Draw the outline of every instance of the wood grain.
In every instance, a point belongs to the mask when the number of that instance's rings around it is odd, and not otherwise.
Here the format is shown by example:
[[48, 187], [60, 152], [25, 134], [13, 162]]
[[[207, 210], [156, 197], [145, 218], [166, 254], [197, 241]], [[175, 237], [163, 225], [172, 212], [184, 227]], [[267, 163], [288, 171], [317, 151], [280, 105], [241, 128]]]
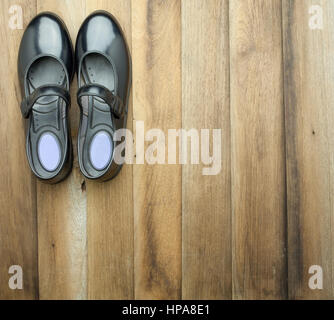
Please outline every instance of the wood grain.
[[[0, 4], [1, 23], [0, 28], [0, 92], [2, 99], [0, 122], [0, 293], [0, 299], [283, 299], [334, 299], [334, 254], [333, 249], [334, 175], [334, 82], [334, 2], [327, 0], [212, 0], [208, 1], [192, 0], [2, 0]], [[24, 30], [11, 30], [8, 25], [10, 5], [19, 5], [23, 8], [24, 29], [37, 12], [53, 11], [65, 21], [74, 43], [80, 26], [87, 15], [96, 10], [105, 10], [116, 16], [124, 31], [133, 57], [133, 94], [129, 108], [128, 128], [135, 130], [137, 121], [144, 121], [145, 132], [152, 128], [159, 128], [167, 135], [167, 129], [222, 129], [221, 171], [215, 176], [204, 176], [202, 171], [207, 165], [153, 165], [145, 164], [125, 165], [116, 179], [106, 183], [89, 182], [84, 179], [78, 167], [76, 143], [79, 120], [79, 109], [76, 103], [77, 80], [71, 86], [72, 104], [70, 115], [75, 158], [73, 171], [67, 180], [55, 186], [39, 183], [32, 175], [26, 158], [24, 124], [19, 109], [21, 98], [16, 68], [18, 47]], [[23, 268], [24, 290], [11, 290], [8, 285], [10, 265], [19, 265]], [[311, 290], [308, 285], [311, 265], [320, 265], [323, 270], [323, 290]], [[323, 12], [323, 29], [312, 30], [309, 25], [310, 7], [319, 4]], [[140, 159], [142, 155], [138, 152], [134, 159]], [[152, 142], [145, 142], [145, 151]]]
[[[124, 165], [119, 175], [112, 181], [105, 183], [87, 182], [88, 247], [88, 297], [91, 299], [134, 299], [133, 269], [133, 226], [134, 222], [133, 213], [133, 200], [132, 165]], [[124, 32], [131, 52], [131, 0], [101, 0], [97, 1], [87, 0], [86, 5], [86, 15], [96, 10], [106, 10], [116, 17], [120, 24]], [[129, 105], [128, 124], [128, 129], [132, 130], [132, 105], [131, 101]]]
[[[334, 167], [333, 152], [334, 154], [333, 130], [334, 113], [333, 109], [334, 99], [334, 62], [333, 58], [334, 48], [334, 3], [330, 1], [283, 1], [284, 77], [286, 125], [287, 171], [287, 195], [289, 248], [289, 298], [294, 299], [334, 299], [333, 271], [334, 265], [333, 217], [334, 212], [333, 197], [334, 184], [333, 179]], [[307, 284], [311, 275], [307, 272], [312, 265], [320, 265], [323, 270], [323, 290], [311, 290]], [[310, 15], [309, 8], [314, 5], [320, 5], [323, 11], [324, 25], [322, 30], [312, 30], [309, 26]]]
[[[134, 203], [135, 225], [135, 298], [142, 299], [176, 299], [181, 298], [181, 165], [150, 165], [146, 163], [134, 165]], [[167, 135], [167, 129], [179, 129], [181, 125], [181, 2], [177, 0], [164, 1], [160, 0], [133, 0], [132, 5], [133, 63], [134, 120], [139, 121], [144, 121], [145, 131], [154, 128], [159, 128]]]
[[238, 299], [275, 299], [286, 298], [287, 291], [286, 284], [286, 236], [285, 187], [284, 116], [282, 82], [281, 0], [237, 0], [230, 2], [231, 96], [232, 167], [233, 245], [233, 298]]
[[[47, 185], [38, 181], [37, 188], [38, 214], [39, 271], [40, 299], [83, 299], [87, 297], [87, 266], [86, 211], [86, 196], [85, 183], [79, 169], [76, 150], [76, 144], [79, 121], [79, 109], [76, 103], [77, 84], [75, 79], [71, 86], [72, 105], [70, 110], [71, 130], [75, 158], [71, 175], [63, 182], [57, 185]], [[56, 13], [65, 23], [70, 33], [73, 44], [75, 43], [77, 32], [85, 16], [85, 0], [64, 0], [60, 3], [50, 0], [37, 0], [37, 12], [50, 11]]]
[[[182, 1], [182, 127], [187, 130], [194, 128], [198, 130], [222, 128], [222, 150], [221, 171], [216, 175], [203, 176], [202, 168], [208, 166], [187, 164], [182, 167], [182, 212], [183, 216], [182, 229], [183, 252], [182, 292], [183, 299], [231, 299], [232, 289], [231, 213], [230, 144], [230, 116], [229, 93], [229, 20], [228, 1], [203, 1]], [[210, 136], [212, 141], [212, 130]]]
[[[25, 152], [25, 134], [24, 123], [20, 111], [21, 96], [17, 73], [17, 54], [21, 38], [24, 30], [16, 29], [12, 30], [9, 26], [9, 18], [14, 15], [9, 13], [9, 8], [13, 5], [17, 5], [24, 9], [23, 24], [24, 28], [36, 13], [36, 1], [30, 1], [18, 0], [12, 1], [5, 0], [0, 3], [1, 20], [0, 33], [1, 46], [0, 51], [1, 56], [0, 77], [0, 92], [2, 100], [0, 123], [0, 148], [2, 152], [0, 159], [0, 275], [0, 299], [38, 299], [37, 239], [36, 212], [36, 181], [31, 174]], [[23, 273], [23, 290], [10, 290], [8, 283], [11, 276], [8, 272], [11, 265], [18, 265], [22, 267]]]

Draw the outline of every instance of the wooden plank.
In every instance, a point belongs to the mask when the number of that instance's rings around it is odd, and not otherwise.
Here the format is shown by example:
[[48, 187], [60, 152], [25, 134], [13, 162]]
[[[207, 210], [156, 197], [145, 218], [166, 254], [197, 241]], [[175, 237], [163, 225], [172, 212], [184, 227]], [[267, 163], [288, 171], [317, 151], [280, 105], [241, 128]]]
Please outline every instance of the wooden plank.
[[[0, 148], [2, 152], [0, 159], [0, 249], [0, 299], [38, 299], [37, 239], [36, 212], [36, 180], [32, 175], [25, 154], [25, 135], [24, 124], [19, 108], [21, 101], [20, 87], [17, 75], [17, 54], [24, 30], [9, 28], [9, 20], [17, 11], [9, 13], [9, 8], [14, 5], [19, 6], [23, 9], [23, 29], [27, 26], [32, 17], [36, 15], [36, 1], [14, 0], [5, 0], [0, 2], [0, 10], [2, 17], [2, 22], [0, 28], [1, 45], [0, 90], [2, 101], [0, 124]], [[23, 275], [23, 290], [10, 290], [8, 283], [10, 277], [9, 268], [13, 265], [18, 265], [22, 267]]]
[[[183, 113], [182, 120], [182, 127], [188, 130], [192, 128], [201, 129], [209, 129], [222, 128], [221, 171], [216, 175], [203, 176], [202, 169], [208, 165], [195, 165], [187, 164], [182, 167], [182, 201], [183, 231], [182, 235], [183, 247], [182, 298], [187, 299], [230, 299], [232, 292], [231, 210], [230, 147], [230, 116], [229, 93], [229, 42], [228, 1], [215, 0], [211, 1], [192, 0], [182, 2], [182, 106]], [[212, 130], [209, 137], [212, 139]]]
[[[105, 183], [87, 182], [87, 189], [88, 240], [88, 297], [91, 299], [133, 299], [134, 295], [133, 272], [133, 202], [132, 165], [124, 165], [121, 172], [114, 180]], [[114, 15], [119, 22], [125, 34], [129, 46], [131, 51], [131, 0], [96, 0], [87, 2], [87, 15], [98, 9], [102, 9], [107, 11]], [[132, 130], [132, 102], [129, 106], [128, 125], [128, 129]]]
[[[72, 138], [75, 158], [72, 173], [66, 180], [57, 185], [49, 186], [38, 181], [37, 188], [38, 214], [39, 271], [40, 299], [85, 299], [87, 295], [87, 268], [86, 225], [86, 194], [84, 180], [80, 172], [77, 159], [76, 144], [79, 121], [79, 109], [74, 98], [73, 99], [70, 113]], [[37, 12], [50, 11], [56, 13], [65, 23], [70, 33], [73, 44], [75, 43], [77, 32], [85, 16], [85, 0], [66, 0], [59, 3], [52, 0], [37, 0]], [[72, 82], [71, 91], [72, 97], [76, 97], [77, 85], [76, 79]]]
[[[181, 165], [150, 165], [146, 163], [141, 165], [134, 165], [134, 203], [135, 225], [135, 298], [140, 299], [174, 299], [181, 298]], [[145, 131], [156, 127], [167, 134], [167, 129], [179, 129], [181, 125], [181, 2], [177, 0], [164, 1], [148, 0], [134, 0], [132, 5], [133, 64], [134, 89], [134, 120], [139, 121], [144, 121]], [[145, 150], [149, 144], [145, 142]]]
[[[334, 146], [333, 137], [334, 105], [334, 63], [333, 59], [334, 47], [334, 3], [330, 1], [290, 1], [284, 0], [283, 5], [284, 72], [285, 94], [287, 166], [288, 229], [289, 281], [289, 297], [293, 299], [334, 299], [333, 273], [334, 269], [333, 234], [334, 203], [333, 198], [334, 183], [332, 178], [334, 173], [334, 162], [333, 158]], [[307, 272], [312, 265], [318, 265], [322, 267], [323, 273], [323, 290], [311, 290], [308, 285], [309, 279], [312, 275]], [[316, 11], [309, 15], [309, 8], [316, 5], [320, 5], [323, 12], [323, 29], [310, 29], [309, 24], [310, 18]]]
[[231, 86], [231, 117], [232, 153], [233, 259], [233, 298], [238, 299], [275, 299], [286, 298], [286, 247], [285, 180], [284, 125], [284, 114], [282, 88], [282, 52], [281, 29], [281, 0], [237, 0], [230, 2]]

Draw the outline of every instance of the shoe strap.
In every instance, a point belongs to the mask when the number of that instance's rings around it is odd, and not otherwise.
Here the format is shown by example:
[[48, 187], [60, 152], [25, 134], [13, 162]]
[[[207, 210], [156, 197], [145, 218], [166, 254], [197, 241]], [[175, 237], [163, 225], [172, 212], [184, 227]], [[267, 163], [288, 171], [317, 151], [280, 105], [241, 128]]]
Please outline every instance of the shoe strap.
[[21, 104], [21, 111], [22, 115], [24, 118], [28, 118], [34, 105], [39, 98], [47, 96], [57, 96], [61, 98], [65, 101], [67, 106], [70, 106], [71, 101], [70, 94], [65, 88], [60, 86], [54, 85], [45, 85], [47, 86], [42, 86], [35, 89], [33, 93], [31, 93], [28, 97], [24, 98]]
[[123, 118], [125, 111], [124, 105], [122, 99], [116, 95], [112, 93], [109, 89], [101, 85], [97, 84], [88, 84], [79, 88], [77, 95], [78, 103], [81, 107], [82, 108], [81, 102], [81, 98], [84, 96], [92, 96], [100, 98], [110, 107], [111, 111], [116, 118]]

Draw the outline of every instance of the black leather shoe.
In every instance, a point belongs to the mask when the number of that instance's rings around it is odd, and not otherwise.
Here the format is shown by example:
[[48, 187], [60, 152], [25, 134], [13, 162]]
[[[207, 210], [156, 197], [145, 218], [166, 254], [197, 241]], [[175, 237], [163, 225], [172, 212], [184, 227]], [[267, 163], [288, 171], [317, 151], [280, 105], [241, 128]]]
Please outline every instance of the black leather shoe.
[[26, 153], [31, 169], [38, 178], [49, 183], [56, 183], [64, 179], [72, 169], [72, 148], [68, 116], [68, 109], [70, 105], [70, 83], [74, 74], [74, 52], [68, 32], [65, 25], [56, 15], [49, 13], [42, 13], [32, 20], [25, 31], [20, 46], [18, 60], [18, 71], [23, 101], [21, 105], [22, 116], [27, 119]]
[[114, 154], [115, 148], [120, 142], [115, 141], [115, 131], [126, 127], [128, 108], [128, 103], [131, 84], [131, 58], [125, 38], [120, 26], [114, 17], [105, 11], [97, 11], [88, 17], [84, 22], [79, 31], [76, 44], [76, 66], [78, 77], [78, 101], [81, 111], [81, 115], [78, 140], [78, 156], [81, 171], [86, 178], [102, 181], [106, 181], [115, 177], [123, 165], [115, 163]]

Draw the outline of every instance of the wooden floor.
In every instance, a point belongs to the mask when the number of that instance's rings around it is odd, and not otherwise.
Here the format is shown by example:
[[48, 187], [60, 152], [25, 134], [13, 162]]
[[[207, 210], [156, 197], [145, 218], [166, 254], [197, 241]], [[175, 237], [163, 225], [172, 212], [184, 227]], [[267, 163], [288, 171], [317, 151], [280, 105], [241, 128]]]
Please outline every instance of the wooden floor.
[[[0, 298], [5, 299], [319, 299], [334, 299], [334, 1], [330, 0], [27, 0], [1, 0], [0, 53], [0, 93], [2, 98], [0, 117]], [[133, 65], [133, 83], [128, 126], [130, 130], [138, 120], [144, 121], [145, 129], [214, 128], [222, 128], [222, 170], [217, 176], [202, 176], [203, 165], [126, 165], [115, 180], [102, 184], [86, 181], [80, 173], [76, 156], [72, 175], [64, 182], [55, 186], [42, 184], [31, 175], [25, 156], [24, 124], [19, 109], [21, 99], [16, 69], [18, 47], [24, 30], [9, 29], [9, 7], [19, 4], [23, 9], [24, 28], [38, 12], [49, 11], [57, 13], [67, 23], [73, 42], [84, 18], [94, 10], [104, 9], [116, 16], [125, 32], [132, 53]], [[8, 285], [10, 265], [19, 265], [23, 268], [24, 290], [11, 290]], [[319, 264], [323, 271], [323, 290], [309, 289], [309, 267]], [[309, 25], [311, 5], [320, 5], [323, 10], [323, 30], [312, 30]], [[78, 128], [79, 111], [75, 98], [77, 85], [75, 80], [71, 89], [73, 105], [70, 112], [74, 144]]]

